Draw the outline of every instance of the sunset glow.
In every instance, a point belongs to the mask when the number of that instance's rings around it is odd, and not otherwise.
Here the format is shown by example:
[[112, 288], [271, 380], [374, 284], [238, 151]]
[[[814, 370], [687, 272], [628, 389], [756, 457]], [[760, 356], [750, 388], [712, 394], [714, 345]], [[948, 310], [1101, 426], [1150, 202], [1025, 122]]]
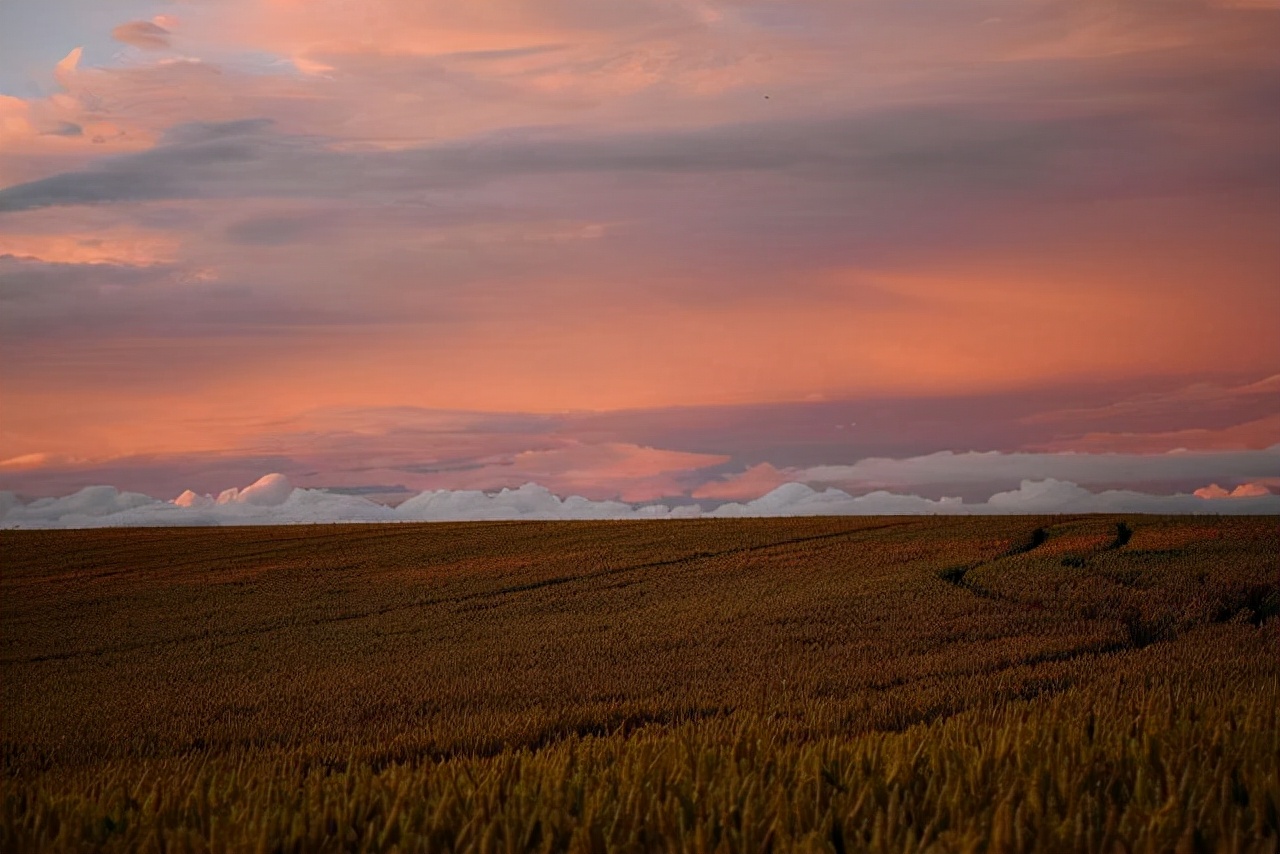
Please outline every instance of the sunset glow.
[[[860, 495], [877, 490], [981, 501], [1030, 477], [1163, 496], [1266, 500], [1280, 479], [1280, 112], [1280, 5], [1209, 2], [1117, 6], [987, 0], [850, 3], [676, 0], [459, 3], [319, 0], [56, 0], [0, 6], [0, 486], [25, 501], [102, 483], [170, 500], [186, 489], [213, 495], [278, 471], [296, 486], [372, 494], [392, 504], [422, 490], [495, 490], [535, 482], [557, 494], [633, 502], [748, 501], [791, 481]], [[939, 452], [986, 454], [962, 474], [927, 475]], [[866, 474], [875, 459], [898, 461], [892, 477]], [[1068, 455], [1096, 458], [1089, 466], [1035, 460]], [[1169, 462], [1187, 452], [1206, 463]]]

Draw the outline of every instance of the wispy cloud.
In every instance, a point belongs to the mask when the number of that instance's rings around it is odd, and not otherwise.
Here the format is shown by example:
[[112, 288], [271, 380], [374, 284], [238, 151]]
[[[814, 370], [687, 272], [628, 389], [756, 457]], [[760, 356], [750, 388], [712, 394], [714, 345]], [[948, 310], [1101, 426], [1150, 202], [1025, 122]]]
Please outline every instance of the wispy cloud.
[[117, 41], [137, 47], [150, 50], [165, 49], [170, 46], [170, 31], [154, 21], [140, 21], [127, 22], [116, 27], [112, 30], [112, 37]]

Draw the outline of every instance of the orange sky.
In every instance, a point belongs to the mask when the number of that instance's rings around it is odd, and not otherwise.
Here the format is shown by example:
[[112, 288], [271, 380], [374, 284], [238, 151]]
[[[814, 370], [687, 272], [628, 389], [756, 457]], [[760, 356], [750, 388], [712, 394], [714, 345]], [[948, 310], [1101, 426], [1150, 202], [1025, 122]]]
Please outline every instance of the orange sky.
[[[1224, 376], [1239, 386], [1280, 373], [1280, 243], [1280, 119], [1270, 107], [1280, 90], [1280, 6], [1199, 2], [1163, 7], [922, 0], [918, 3], [600, 2], [494, 3], [195, 0], [181, 4], [58, 0], [62, 26], [5, 11], [0, 46], [17, 58], [0, 70], [0, 459], [38, 491], [38, 470], [152, 455], [248, 454], [324, 410], [546, 413], [1022, 394], [1074, 384], [1113, 389], [1142, 380], [1173, 389]], [[671, 471], [791, 463], [704, 448], [575, 439], [569, 455], [597, 461], [578, 479], [630, 490], [694, 489]], [[1280, 441], [1274, 423], [1247, 409], [1212, 422], [1172, 411], [1141, 435], [1230, 436], [1255, 448]], [[1059, 451], [1142, 444], [1105, 420], [1034, 440]], [[919, 451], [951, 447], [943, 430]]]

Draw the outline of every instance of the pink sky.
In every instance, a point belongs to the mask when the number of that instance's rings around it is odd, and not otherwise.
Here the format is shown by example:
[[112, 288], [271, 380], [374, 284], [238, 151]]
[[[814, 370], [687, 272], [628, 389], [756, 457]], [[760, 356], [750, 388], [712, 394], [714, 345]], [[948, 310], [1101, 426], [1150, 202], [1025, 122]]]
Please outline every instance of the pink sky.
[[[872, 488], [855, 466], [865, 458], [927, 459], [938, 451], [1103, 455], [1262, 451], [1280, 443], [1280, 339], [1272, 328], [1280, 314], [1280, 6], [1270, 3], [1089, 4], [921, 0], [871, 3], [559, 0], [538, 3], [60, 0], [44, 20], [0, 12], [0, 95], [0, 488], [41, 496], [104, 481], [163, 495], [191, 486], [214, 491], [278, 469], [300, 484], [354, 489], [495, 488], [529, 481], [606, 499], [749, 498], [822, 465], [846, 467], [845, 489]], [[1142, 481], [1166, 490], [1265, 484], [1280, 472], [1265, 454], [1253, 468], [1129, 470], [1118, 460], [1110, 486]], [[972, 490], [1006, 488], [1010, 471], [994, 470]]]

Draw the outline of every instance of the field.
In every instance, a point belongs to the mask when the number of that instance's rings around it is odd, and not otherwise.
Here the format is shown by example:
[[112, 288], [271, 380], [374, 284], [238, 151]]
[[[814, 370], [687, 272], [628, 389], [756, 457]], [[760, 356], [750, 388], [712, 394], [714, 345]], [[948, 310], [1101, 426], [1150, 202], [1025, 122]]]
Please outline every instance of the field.
[[1280, 821], [1280, 532], [1273, 518], [1080, 517], [781, 519], [10, 532], [0, 534], [0, 671], [3, 706], [0, 847], [6, 851], [895, 851], [1276, 852]]

